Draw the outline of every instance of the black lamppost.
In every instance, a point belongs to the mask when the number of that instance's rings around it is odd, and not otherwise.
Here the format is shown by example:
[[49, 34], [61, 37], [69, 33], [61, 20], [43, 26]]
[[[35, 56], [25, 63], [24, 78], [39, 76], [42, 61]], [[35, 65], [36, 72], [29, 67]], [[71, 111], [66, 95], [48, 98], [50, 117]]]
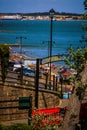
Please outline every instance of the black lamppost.
[[[50, 41], [43, 41], [42, 43], [44, 46], [46, 42], [47, 43], [48, 49], [48, 58], [50, 56], [49, 51], [50, 53]], [[55, 41], [53, 41], [52, 42], [55, 46]]]
[[22, 59], [23, 61], [22, 50], [22, 39], [28, 39], [26, 37], [20, 36], [21, 37], [17, 37], [15, 38], [20, 40], [20, 62], [21, 66], [20, 77], [20, 82], [22, 85], [23, 81], [23, 68], [22, 61], [23, 63]]
[[51, 88], [51, 63], [52, 51], [52, 43], [53, 39], [52, 38], [53, 26], [53, 18], [55, 13], [54, 9], [52, 9], [49, 11], [50, 21], [51, 19], [50, 24], [50, 47], [49, 45], [50, 51], [50, 90]]
[[50, 41], [43, 41], [42, 43], [44, 46], [46, 42], [48, 45], [48, 58], [49, 56], [49, 45]]

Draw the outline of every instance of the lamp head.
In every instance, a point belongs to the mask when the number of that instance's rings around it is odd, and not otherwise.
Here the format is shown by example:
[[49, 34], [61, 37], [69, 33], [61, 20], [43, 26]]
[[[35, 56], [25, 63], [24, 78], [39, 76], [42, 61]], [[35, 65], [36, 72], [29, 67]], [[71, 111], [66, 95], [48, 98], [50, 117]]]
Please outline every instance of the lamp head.
[[50, 18], [53, 18], [55, 13], [54, 9], [52, 8], [49, 12]]

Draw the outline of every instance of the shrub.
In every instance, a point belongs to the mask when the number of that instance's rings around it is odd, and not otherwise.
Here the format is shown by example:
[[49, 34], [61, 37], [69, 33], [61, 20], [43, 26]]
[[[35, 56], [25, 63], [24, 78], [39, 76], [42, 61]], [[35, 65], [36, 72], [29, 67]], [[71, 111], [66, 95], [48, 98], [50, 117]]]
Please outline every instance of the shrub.
[[1, 122], [0, 124], [0, 130], [6, 130], [6, 126], [4, 126]]
[[32, 116], [32, 120], [31, 125], [33, 129], [34, 130], [59, 130], [60, 128], [61, 122], [59, 120], [58, 115], [57, 118], [54, 114], [54, 116], [50, 116], [44, 117], [47, 116], [43, 114], [45, 113], [39, 113], [41, 114], [36, 114]]
[[53, 119], [50, 120], [50, 117], [48, 120], [41, 120], [44, 118], [40, 117], [36, 116], [36, 117], [33, 117], [36, 119], [37, 118], [36, 122], [35, 121], [34, 119], [34, 122], [31, 123], [31, 125], [29, 125], [21, 123], [16, 123], [9, 126], [6, 126], [2, 124], [0, 124], [0, 130], [60, 130], [60, 129], [59, 125], [54, 123], [55, 120], [51, 120]]
[[14, 124], [10, 125], [12, 126], [8, 126], [7, 130], [32, 130], [31, 126], [29, 126], [26, 124], [21, 123], [18, 123]]

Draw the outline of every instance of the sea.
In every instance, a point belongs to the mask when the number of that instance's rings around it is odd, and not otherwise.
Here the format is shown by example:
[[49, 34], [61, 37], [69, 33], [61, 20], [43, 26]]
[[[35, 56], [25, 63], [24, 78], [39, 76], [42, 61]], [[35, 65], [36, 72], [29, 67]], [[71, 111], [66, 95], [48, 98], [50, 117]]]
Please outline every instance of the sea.
[[[39, 58], [49, 57], [50, 39], [50, 34], [51, 24], [50, 20], [0, 20], [0, 44], [22, 44], [22, 53], [23, 53], [30, 57]], [[86, 34], [86, 31], [83, 30], [83, 27], [87, 26], [87, 21], [83, 20], [75, 20], [59, 21], [53, 20], [52, 27], [52, 55], [66, 54], [68, 52], [68, 48], [71, 46], [75, 47], [74, 48], [82, 47], [87, 44], [86, 43], [81, 41]], [[20, 52], [20, 47], [12, 47], [11, 49], [16, 52]], [[22, 39], [20, 38], [21, 36], [22, 38]]]

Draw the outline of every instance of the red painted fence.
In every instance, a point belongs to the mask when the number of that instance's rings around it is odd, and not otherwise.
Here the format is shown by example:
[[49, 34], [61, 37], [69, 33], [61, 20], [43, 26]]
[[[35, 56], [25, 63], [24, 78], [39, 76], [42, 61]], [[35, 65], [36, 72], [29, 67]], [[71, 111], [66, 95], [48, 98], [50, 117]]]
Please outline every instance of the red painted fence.
[[[47, 119], [48, 121], [50, 116], [51, 121], [50, 119], [50, 124], [60, 124], [61, 120], [63, 123], [63, 119], [66, 111], [66, 108], [61, 108], [57, 107], [55, 108], [49, 108], [41, 109], [33, 110], [32, 112], [32, 116], [38, 115], [36, 116], [42, 116], [43, 118], [42, 122], [40, 123], [45, 124], [43, 123], [44, 121], [46, 126], [47, 121]], [[86, 118], [87, 120], [87, 103], [83, 103], [82, 105], [81, 103], [80, 115], [79, 116], [80, 120]], [[53, 121], [54, 119], [54, 123]]]
[[32, 116], [38, 115], [36, 116], [42, 116], [43, 118], [42, 117], [42, 122], [41, 123], [45, 122], [45, 124], [49, 121], [47, 120], [51, 120], [48, 122], [53, 125], [54, 124], [59, 124], [62, 120], [63, 122], [63, 115], [61, 118], [61, 114], [64, 115], [65, 115], [65, 113], [66, 109], [64, 107], [63, 109], [56, 107], [58, 108], [51, 108], [41, 109], [33, 110], [32, 112]]

